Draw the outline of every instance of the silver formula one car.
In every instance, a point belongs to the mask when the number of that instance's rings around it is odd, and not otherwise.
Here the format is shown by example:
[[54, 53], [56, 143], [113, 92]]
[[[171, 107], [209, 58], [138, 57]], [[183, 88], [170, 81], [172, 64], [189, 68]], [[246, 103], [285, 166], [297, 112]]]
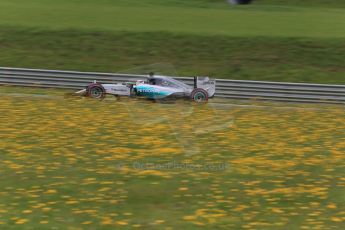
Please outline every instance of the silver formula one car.
[[194, 87], [188, 85], [182, 82], [170, 77], [155, 75], [151, 75], [145, 80], [138, 80], [135, 82], [129, 82], [113, 84], [103, 84], [95, 82], [89, 85], [84, 89], [75, 93], [81, 95], [84, 95], [92, 98], [103, 99], [107, 94], [117, 96], [135, 96], [158, 100], [172, 98], [186, 98], [198, 102], [207, 102], [209, 98], [213, 97], [215, 93], [215, 87], [216, 83], [215, 80], [211, 80], [207, 77], [194, 77]]

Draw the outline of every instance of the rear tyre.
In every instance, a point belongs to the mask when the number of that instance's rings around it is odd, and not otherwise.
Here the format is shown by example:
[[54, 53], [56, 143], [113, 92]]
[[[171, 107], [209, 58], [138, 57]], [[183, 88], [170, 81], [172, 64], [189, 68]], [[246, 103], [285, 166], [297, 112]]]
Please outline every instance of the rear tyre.
[[99, 85], [92, 85], [90, 86], [89, 86], [87, 91], [88, 93], [88, 97], [96, 99], [104, 99], [105, 95], [105, 91], [103, 87]]
[[191, 94], [191, 99], [196, 102], [199, 103], [204, 103], [208, 101], [208, 94], [206, 90], [199, 88], [197, 88], [193, 90]]

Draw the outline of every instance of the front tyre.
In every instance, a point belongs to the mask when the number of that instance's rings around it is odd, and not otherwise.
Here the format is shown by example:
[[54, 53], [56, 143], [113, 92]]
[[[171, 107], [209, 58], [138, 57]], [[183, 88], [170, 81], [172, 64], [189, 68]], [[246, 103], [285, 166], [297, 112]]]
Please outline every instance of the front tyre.
[[208, 101], [208, 94], [206, 90], [199, 88], [197, 88], [193, 90], [191, 94], [191, 99], [196, 102], [199, 103], [204, 103]]
[[104, 88], [100, 85], [90, 85], [88, 88], [87, 92], [87, 96], [91, 98], [98, 99], [104, 99], [105, 96], [105, 92]]

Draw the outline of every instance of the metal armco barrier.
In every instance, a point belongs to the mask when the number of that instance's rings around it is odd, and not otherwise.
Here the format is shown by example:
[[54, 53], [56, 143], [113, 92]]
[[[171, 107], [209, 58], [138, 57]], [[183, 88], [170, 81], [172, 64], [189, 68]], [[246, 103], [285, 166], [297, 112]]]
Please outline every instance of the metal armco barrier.
[[[216, 97], [239, 99], [252, 99], [278, 101], [313, 103], [322, 103], [345, 104], [345, 85], [310, 84], [296, 83], [271, 82], [263, 81], [253, 81], [231, 80], [217, 79], [216, 86]], [[99, 83], [117, 83], [127, 81], [133, 81], [146, 78], [146, 75], [117, 74], [89, 72], [64, 71], [52, 70], [29, 69], [0, 67], [0, 85], [28, 86], [71, 89], [81, 89], [96, 79]], [[173, 77], [190, 85], [193, 85], [193, 78], [185, 77]]]

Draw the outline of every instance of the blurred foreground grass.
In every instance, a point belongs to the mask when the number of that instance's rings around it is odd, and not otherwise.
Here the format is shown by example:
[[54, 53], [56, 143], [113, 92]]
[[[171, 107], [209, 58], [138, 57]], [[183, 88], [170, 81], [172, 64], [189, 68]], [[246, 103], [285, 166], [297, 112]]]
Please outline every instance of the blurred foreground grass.
[[0, 227], [6, 229], [75, 229], [79, 228], [102, 229], [130, 229], [136, 227], [140, 229], [253, 229], [344, 229], [345, 213], [345, 179], [344, 175], [345, 157], [344, 111], [342, 107], [301, 106], [290, 104], [288, 108], [274, 104], [253, 102], [251, 106], [230, 105], [213, 99], [205, 106], [196, 106], [188, 102], [165, 104], [123, 99], [118, 102], [109, 97], [103, 102], [79, 98], [63, 99], [63, 91], [52, 91], [2, 87], [0, 101], [1, 118], [0, 131]]

